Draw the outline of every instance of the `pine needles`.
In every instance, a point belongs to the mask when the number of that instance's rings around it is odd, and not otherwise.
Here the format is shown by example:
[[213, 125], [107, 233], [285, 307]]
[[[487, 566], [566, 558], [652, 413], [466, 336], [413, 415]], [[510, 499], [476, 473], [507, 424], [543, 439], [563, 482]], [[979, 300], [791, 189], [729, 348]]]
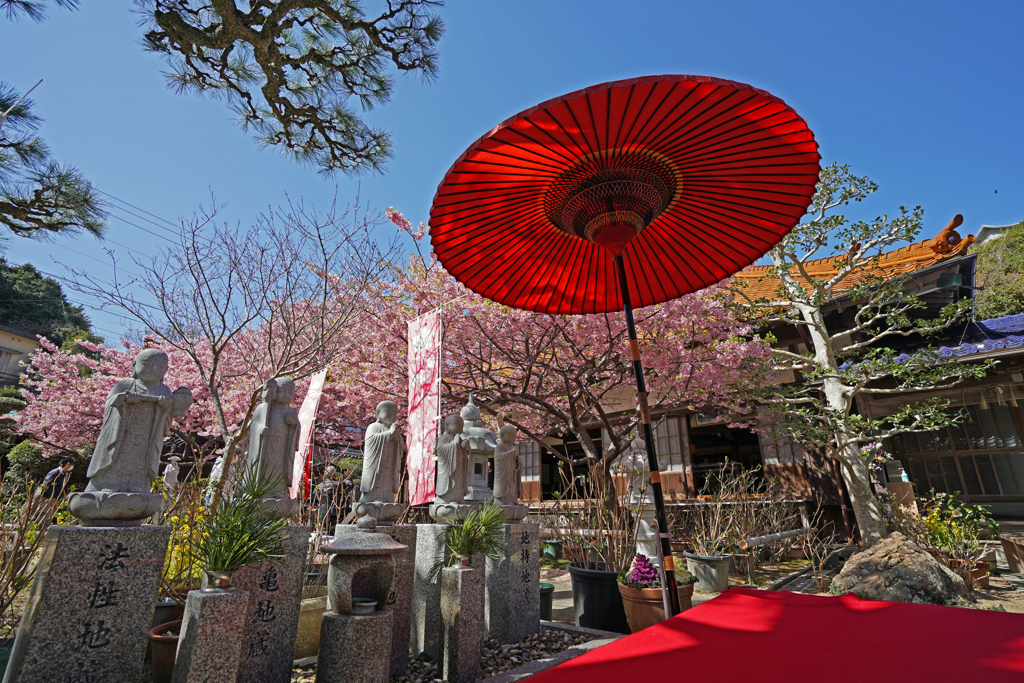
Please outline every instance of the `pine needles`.
[[444, 568], [452, 565], [457, 557], [471, 557], [477, 554], [482, 554], [492, 559], [500, 558], [499, 550], [502, 538], [502, 528], [507, 520], [504, 509], [491, 499], [482, 510], [474, 510], [463, 520], [449, 520], [445, 536], [446, 545], [450, 553], [449, 557], [436, 563], [427, 579], [433, 582]]
[[197, 559], [207, 571], [234, 571], [248, 564], [284, 558], [283, 532], [289, 523], [287, 519], [279, 519], [262, 507], [260, 500], [278, 489], [280, 481], [262, 476], [251, 470], [246, 470], [238, 480], [233, 498], [224, 500], [208, 520], [200, 538], [193, 548]]

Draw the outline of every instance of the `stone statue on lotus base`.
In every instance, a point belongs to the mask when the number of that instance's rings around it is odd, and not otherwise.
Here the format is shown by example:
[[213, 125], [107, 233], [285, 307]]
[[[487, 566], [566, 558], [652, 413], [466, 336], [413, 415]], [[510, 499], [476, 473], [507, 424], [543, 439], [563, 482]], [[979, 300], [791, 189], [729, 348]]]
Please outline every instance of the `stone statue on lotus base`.
[[263, 402], [254, 410], [250, 424], [246, 469], [276, 482], [275, 489], [261, 501], [264, 508], [283, 518], [296, 516], [299, 511], [299, 500], [291, 498], [289, 489], [292, 485], [294, 459], [298, 446], [300, 428], [297, 411], [291, 406], [295, 393], [295, 382], [289, 377], [280, 377], [267, 380], [264, 386]]
[[[376, 408], [377, 420], [368, 427], [364, 439], [362, 476], [360, 486], [361, 497], [354, 507], [360, 528], [372, 528], [378, 523], [390, 525], [400, 517], [406, 506], [396, 501], [401, 482], [401, 466], [404, 459], [404, 437], [396, 422], [398, 417], [398, 405], [391, 401], [382, 401]], [[370, 525], [370, 519], [374, 520], [374, 524]]]
[[110, 391], [106, 400], [100, 434], [87, 471], [89, 481], [84, 492], [70, 494], [69, 510], [87, 526], [136, 526], [160, 510], [164, 499], [159, 493], [152, 493], [152, 482], [159, 477], [160, 454], [173, 417], [184, 416], [193, 401], [189, 388], [182, 387], [172, 392], [162, 381], [168, 368], [168, 355], [159, 349], [144, 349], [134, 358], [132, 378], [119, 380]]
[[517, 429], [509, 424], [499, 429], [499, 439], [494, 450], [494, 500], [502, 506], [509, 521], [517, 521], [525, 518], [529, 514], [529, 509], [519, 503], [522, 465], [516, 442]]
[[470, 449], [468, 441], [463, 433], [464, 421], [459, 415], [450, 415], [445, 420], [445, 432], [435, 441], [434, 450], [437, 460], [437, 475], [434, 500], [429, 509], [430, 516], [437, 521], [445, 521], [455, 519], [463, 519], [475, 509], [479, 508], [481, 504], [467, 504], [466, 499]]

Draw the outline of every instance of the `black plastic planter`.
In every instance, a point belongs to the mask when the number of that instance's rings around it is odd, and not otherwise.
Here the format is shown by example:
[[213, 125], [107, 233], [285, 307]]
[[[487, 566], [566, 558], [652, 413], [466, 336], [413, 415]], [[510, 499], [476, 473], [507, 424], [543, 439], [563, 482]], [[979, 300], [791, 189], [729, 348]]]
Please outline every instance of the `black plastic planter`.
[[577, 626], [619, 633], [630, 633], [617, 583], [617, 572], [605, 570], [604, 563], [574, 563], [567, 566], [572, 580], [575, 622]]

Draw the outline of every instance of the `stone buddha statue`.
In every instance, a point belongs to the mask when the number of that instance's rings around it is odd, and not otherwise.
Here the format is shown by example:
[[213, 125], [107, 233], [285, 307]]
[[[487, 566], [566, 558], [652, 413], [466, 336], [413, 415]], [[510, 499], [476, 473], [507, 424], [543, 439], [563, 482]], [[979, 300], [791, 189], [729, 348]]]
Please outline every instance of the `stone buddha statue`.
[[466, 503], [467, 483], [467, 475], [470, 447], [463, 433], [464, 423], [460, 415], [450, 415], [444, 420], [445, 431], [435, 442], [433, 449], [437, 459], [437, 474], [435, 490], [435, 500], [430, 507], [430, 516], [439, 521], [450, 519], [463, 518], [475, 507]]
[[[398, 405], [391, 401], [382, 401], [376, 408], [376, 421], [369, 426], [364, 436], [362, 476], [360, 486], [361, 497], [355, 507], [356, 514], [361, 518], [368, 516], [377, 522], [389, 524], [400, 517], [405, 507], [403, 503], [395, 501], [401, 487], [401, 467], [404, 460], [405, 446], [404, 437], [397, 424]], [[367, 519], [362, 525], [368, 525]]]
[[267, 381], [264, 386], [262, 403], [255, 409], [250, 422], [247, 463], [248, 470], [257, 472], [260, 476], [272, 479], [276, 484], [274, 491], [263, 500], [263, 506], [281, 517], [295, 516], [299, 510], [299, 500], [290, 498], [289, 489], [292, 485], [293, 467], [299, 440], [300, 428], [297, 411], [291, 406], [295, 392], [295, 383], [290, 377], [278, 377]]
[[69, 509], [88, 526], [133, 526], [160, 510], [163, 499], [161, 495], [151, 493], [152, 481], [158, 478], [161, 451], [173, 417], [184, 416], [192, 402], [192, 392], [184, 386], [172, 392], [162, 381], [168, 368], [168, 355], [160, 349], [141, 350], [134, 360], [132, 378], [119, 380], [110, 391], [105, 403], [101, 430], [87, 472], [89, 482], [84, 492], [69, 496]]
[[522, 464], [516, 443], [517, 429], [510, 425], [504, 425], [499, 431], [499, 439], [494, 450], [494, 499], [504, 508], [507, 518], [511, 521], [520, 520], [526, 517], [529, 511], [527, 507], [519, 504]]

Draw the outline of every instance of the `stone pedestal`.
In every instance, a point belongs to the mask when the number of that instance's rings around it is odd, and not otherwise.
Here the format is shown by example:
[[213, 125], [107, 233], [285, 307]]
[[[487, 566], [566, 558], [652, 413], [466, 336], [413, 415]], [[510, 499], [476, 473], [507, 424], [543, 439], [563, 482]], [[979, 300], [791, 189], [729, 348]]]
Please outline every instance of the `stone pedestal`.
[[94, 681], [136, 683], [140, 680], [148, 632], [153, 616], [155, 598], [171, 531], [170, 526], [110, 527], [50, 526], [3, 683], [52, 683], [68, 681]]
[[390, 657], [383, 653], [390, 652], [393, 626], [393, 614], [390, 608], [365, 615], [339, 615], [328, 611], [323, 617], [316, 676], [317, 683], [387, 683], [389, 679]]
[[446, 524], [421, 524], [417, 526], [416, 538], [415, 561], [411, 610], [411, 654], [415, 656], [425, 653], [435, 662], [441, 662], [442, 649], [440, 602], [441, 591], [440, 582], [428, 580], [428, 575], [437, 561], [446, 559], [447, 549], [445, 545]]
[[483, 634], [483, 573], [478, 569], [460, 566], [443, 569], [441, 573], [441, 608], [444, 638], [443, 649], [443, 677], [450, 683], [475, 683], [480, 674], [481, 645]]
[[484, 625], [487, 634], [501, 643], [517, 643], [529, 635], [539, 632], [540, 621], [539, 566], [539, 526], [531, 524], [508, 524], [503, 528], [501, 557], [497, 559], [486, 558]]
[[242, 634], [249, 598], [248, 592], [232, 591], [206, 593], [198, 591], [188, 592], [172, 679], [173, 683], [188, 683], [199, 681], [206, 683], [235, 683], [240, 659]]
[[390, 677], [403, 676], [408, 669], [410, 649], [412, 600], [415, 571], [415, 552], [417, 537], [417, 525], [397, 525], [389, 527], [378, 527], [378, 531], [389, 535], [398, 542], [409, 547], [405, 552], [395, 557], [395, 575], [387, 605], [392, 610], [393, 616], [392, 652], [390, 670]]
[[310, 529], [306, 527], [292, 526], [285, 531], [284, 558], [273, 563], [265, 562], [244, 567], [236, 572], [232, 584], [249, 595], [241, 641], [240, 660], [237, 683], [290, 683], [295, 642], [301, 605], [302, 590]]

